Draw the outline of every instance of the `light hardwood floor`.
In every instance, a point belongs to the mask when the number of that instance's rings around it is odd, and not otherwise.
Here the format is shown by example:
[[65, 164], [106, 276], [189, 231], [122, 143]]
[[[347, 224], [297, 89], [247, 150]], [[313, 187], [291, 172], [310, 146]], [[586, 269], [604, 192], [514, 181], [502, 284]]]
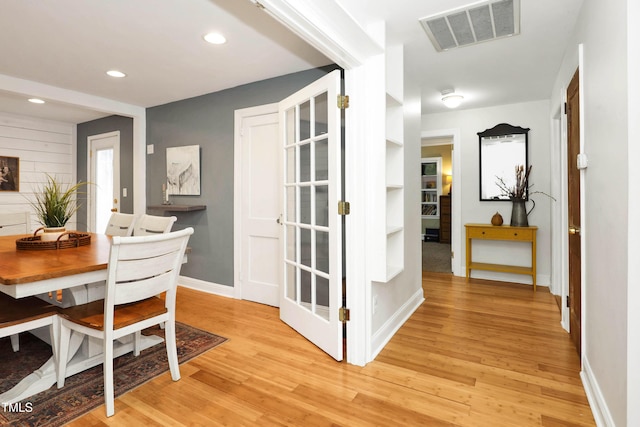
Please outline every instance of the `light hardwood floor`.
[[423, 282], [426, 300], [373, 362], [364, 367], [335, 362], [279, 320], [277, 308], [205, 294], [182, 288], [178, 294], [178, 320], [229, 338], [225, 344], [181, 366], [182, 380], [172, 383], [169, 372], [117, 399], [115, 416], [106, 419], [103, 405], [69, 425], [76, 426], [241, 426], [466, 426], [595, 426], [579, 376], [579, 360], [567, 333], [561, 329], [558, 307], [552, 295], [543, 286], [534, 294], [529, 286], [456, 278], [448, 274], [424, 273]]

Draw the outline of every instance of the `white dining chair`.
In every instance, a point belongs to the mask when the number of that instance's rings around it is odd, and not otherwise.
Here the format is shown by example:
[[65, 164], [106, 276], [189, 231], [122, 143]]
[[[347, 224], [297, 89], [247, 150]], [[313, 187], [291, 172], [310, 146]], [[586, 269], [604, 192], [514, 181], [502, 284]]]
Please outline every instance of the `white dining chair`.
[[6, 213], [0, 213], [0, 236], [23, 234], [27, 234], [31, 232], [30, 212], [8, 212]]
[[[106, 291], [104, 300], [67, 308], [60, 311], [60, 344], [57, 375], [57, 385], [59, 389], [64, 386], [71, 330], [103, 340], [104, 393], [107, 417], [114, 415], [114, 383], [113, 372], [114, 340], [118, 339], [162, 322], [165, 322], [165, 342], [171, 377], [175, 382], [180, 379], [175, 332], [175, 312], [177, 283], [182, 261], [189, 237], [193, 232], [193, 228], [157, 235], [124, 237], [114, 236], [109, 258]], [[139, 340], [134, 340], [134, 354], [138, 353]], [[157, 296], [165, 291], [164, 299]]]
[[[0, 236], [16, 235], [21, 234], [27, 234], [31, 232], [30, 216], [30, 212], [8, 212], [6, 213], [0, 213]], [[19, 351], [19, 334], [10, 335], [11, 344], [14, 352]]]
[[[177, 218], [176, 216], [164, 217], [166, 216], [158, 216], [143, 214], [138, 218], [134, 227], [134, 235], [139, 236], [166, 233], [170, 232], [174, 223], [176, 222]], [[140, 340], [140, 332], [136, 332], [136, 340]], [[164, 329], [164, 325], [161, 322], [160, 327]]]
[[11, 337], [11, 342], [14, 353], [19, 351], [18, 338], [20, 333], [34, 330], [43, 327], [49, 326], [53, 353], [54, 357], [57, 357], [57, 330], [57, 307], [42, 300], [36, 297], [15, 298], [0, 292], [0, 338]]
[[134, 228], [137, 217], [135, 214], [129, 214], [117, 212], [113, 212], [111, 215], [105, 231], [105, 235], [116, 236], [132, 236]]
[[176, 216], [167, 217], [163, 216], [158, 216], [143, 214], [136, 221], [133, 234], [134, 236], [138, 236], [158, 234], [170, 232], [177, 218]]

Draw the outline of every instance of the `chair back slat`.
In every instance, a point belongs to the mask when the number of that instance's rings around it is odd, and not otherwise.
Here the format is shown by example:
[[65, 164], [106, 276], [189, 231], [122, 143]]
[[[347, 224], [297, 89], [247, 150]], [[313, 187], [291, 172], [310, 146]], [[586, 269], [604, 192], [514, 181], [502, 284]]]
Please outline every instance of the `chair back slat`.
[[116, 287], [114, 299], [114, 305], [128, 304], [129, 303], [143, 300], [160, 294], [164, 292], [170, 291], [170, 289], [167, 285], [172, 279], [173, 271], [171, 271], [158, 276], [133, 282], [116, 283]]
[[[133, 261], [157, 257], [166, 254], [173, 253], [180, 250], [180, 245], [176, 242], [169, 240], [170, 241], [159, 240], [161, 241], [147, 242], [141, 242], [135, 245], [124, 245], [119, 248], [118, 260], [129, 260]], [[162, 235], [156, 235], [154, 236], [139, 236], [142, 237], [158, 237]]]
[[142, 280], [162, 274], [169, 271], [174, 267], [173, 263], [176, 256], [174, 252], [163, 254], [147, 258], [143, 258], [132, 260], [120, 260], [116, 273], [116, 282], [118, 283]]
[[138, 236], [150, 235], [166, 233], [170, 232], [174, 223], [178, 218], [174, 216], [168, 217], [156, 216], [145, 214], [144, 213], [136, 222], [134, 229], [133, 235]]
[[4, 236], [22, 234], [27, 234], [31, 233], [30, 212], [16, 212], [14, 213], [0, 213], [0, 236]]
[[116, 236], [131, 236], [133, 232], [137, 216], [133, 214], [128, 214], [116, 212], [113, 212], [110, 218], [105, 231], [105, 235]]

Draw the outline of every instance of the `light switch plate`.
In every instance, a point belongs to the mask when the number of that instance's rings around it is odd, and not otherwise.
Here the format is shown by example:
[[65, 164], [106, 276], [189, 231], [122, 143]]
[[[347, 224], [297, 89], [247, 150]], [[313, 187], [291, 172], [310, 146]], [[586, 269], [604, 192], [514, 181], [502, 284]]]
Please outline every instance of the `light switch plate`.
[[588, 165], [588, 160], [587, 155], [583, 153], [579, 153], [577, 156], [577, 167], [579, 170], [584, 169], [586, 169]]
[[153, 154], [154, 152], [154, 145], [152, 144], [148, 144], [147, 147], [147, 154]]

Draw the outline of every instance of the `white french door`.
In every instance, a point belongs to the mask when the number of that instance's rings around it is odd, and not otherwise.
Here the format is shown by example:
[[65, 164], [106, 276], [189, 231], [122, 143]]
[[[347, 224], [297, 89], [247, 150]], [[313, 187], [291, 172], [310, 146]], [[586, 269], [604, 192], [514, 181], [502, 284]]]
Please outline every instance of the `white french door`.
[[106, 228], [111, 212], [120, 210], [120, 170], [119, 166], [120, 150], [120, 132], [117, 131], [88, 137], [88, 173], [90, 185], [88, 187], [88, 202], [89, 206], [88, 213], [88, 231], [102, 233]]
[[341, 163], [341, 111], [337, 105], [337, 97], [340, 93], [340, 71], [334, 71], [297, 92], [279, 103], [280, 137], [283, 142], [284, 189], [283, 196], [284, 201], [283, 212], [284, 276], [280, 302], [280, 318], [338, 361], [343, 359], [342, 323], [339, 319], [339, 309], [342, 304], [342, 220], [338, 213], [338, 203], [341, 197], [342, 170]]

